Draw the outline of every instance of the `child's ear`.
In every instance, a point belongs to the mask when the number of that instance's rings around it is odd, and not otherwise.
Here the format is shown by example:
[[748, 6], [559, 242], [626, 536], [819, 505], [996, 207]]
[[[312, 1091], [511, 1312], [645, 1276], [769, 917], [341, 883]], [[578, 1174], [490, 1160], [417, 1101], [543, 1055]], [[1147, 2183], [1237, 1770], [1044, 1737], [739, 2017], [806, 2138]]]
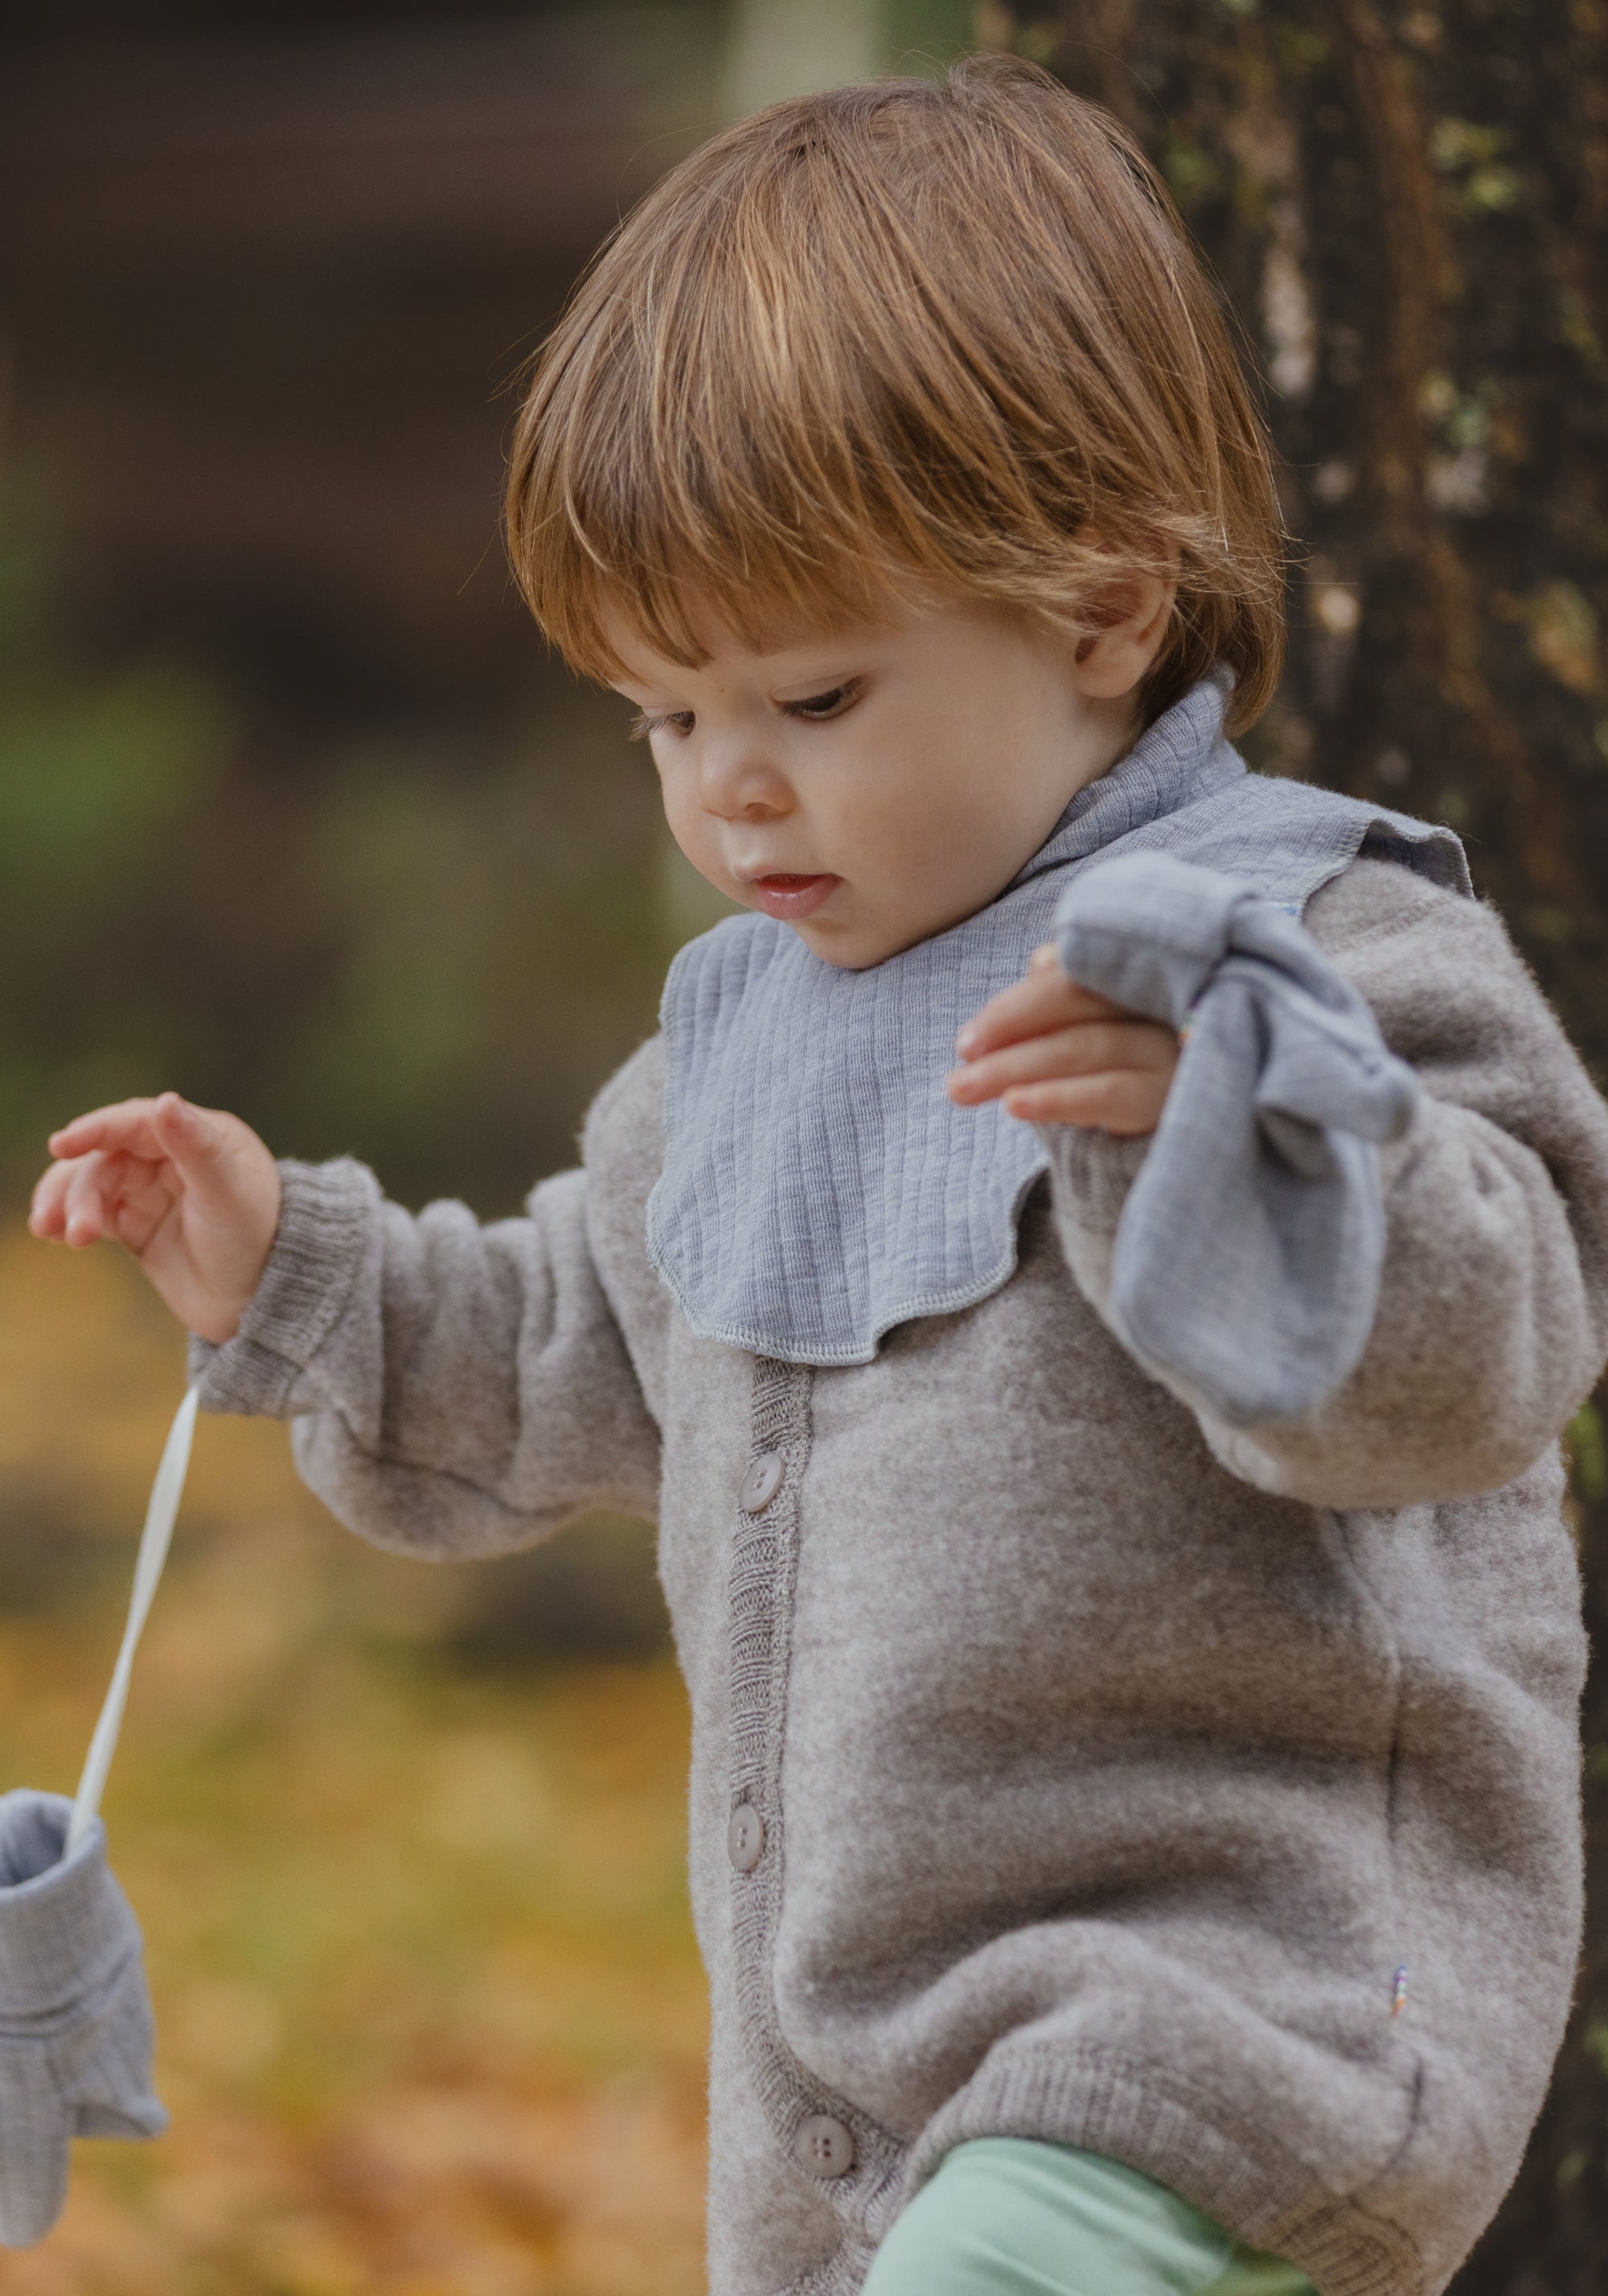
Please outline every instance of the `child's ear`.
[[1113, 583], [1093, 610], [1100, 627], [1079, 638], [1073, 652], [1072, 675], [1077, 690], [1087, 701], [1115, 701], [1136, 687], [1153, 665], [1168, 631], [1177, 592], [1176, 580], [1136, 573]]

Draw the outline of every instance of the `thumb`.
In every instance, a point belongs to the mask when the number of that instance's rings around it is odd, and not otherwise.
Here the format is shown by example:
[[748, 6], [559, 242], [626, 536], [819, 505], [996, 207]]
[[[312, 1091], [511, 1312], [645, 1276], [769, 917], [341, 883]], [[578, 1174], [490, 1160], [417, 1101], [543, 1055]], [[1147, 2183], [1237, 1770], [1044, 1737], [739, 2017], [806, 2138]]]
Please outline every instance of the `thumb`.
[[218, 1210], [233, 1208], [234, 1194], [229, 1120], [218, 1112], [195, 1107], [173, 1091], [159, 1097], [152, 1111], [152, 1123], [159, 1142], [202, 1209]]

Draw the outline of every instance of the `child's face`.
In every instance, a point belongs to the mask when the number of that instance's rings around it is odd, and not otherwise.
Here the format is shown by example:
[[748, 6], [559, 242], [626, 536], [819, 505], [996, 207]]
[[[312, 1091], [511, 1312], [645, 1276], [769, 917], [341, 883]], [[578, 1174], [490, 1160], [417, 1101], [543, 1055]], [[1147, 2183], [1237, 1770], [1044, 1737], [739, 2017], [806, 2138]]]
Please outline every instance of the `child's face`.
[[731, 899], [789, 922], [819, 957], [849, 969], [870, 966], [970, 915], [996, 898], [1043, 842], [1074, 793], [1116, 762], [1137, 733], [1136, 689], [1164, 631], [1166, 594], [1158, 584], [1129, 617], [1092, 639], [1052, 638], [998, 608], [958, 603], [754, 652], [721, 630], [706, 635], [710, 657], [700, 668], [684, 668], [627, 640], [619, 646], [628, 672], [618, 685], [643, 712], [672, 834], [695, 867]]

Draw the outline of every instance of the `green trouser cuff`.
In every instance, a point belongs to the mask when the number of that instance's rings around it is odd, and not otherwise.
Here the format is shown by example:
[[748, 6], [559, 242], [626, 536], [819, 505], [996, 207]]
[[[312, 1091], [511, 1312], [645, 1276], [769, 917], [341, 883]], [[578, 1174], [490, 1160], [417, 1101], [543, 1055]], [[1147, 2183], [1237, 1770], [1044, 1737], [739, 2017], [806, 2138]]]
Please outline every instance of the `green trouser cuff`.
[[1309, 2279], [1292, 2266], [1243, 2248], [1202, 2210], [1140, 2173], [1094, 2153], [1038, 2141], [1001, 2137], [967, 2142], [951, 2152], [895, 2224], [873, 2263], [862, 2296], [1317, 2296]]

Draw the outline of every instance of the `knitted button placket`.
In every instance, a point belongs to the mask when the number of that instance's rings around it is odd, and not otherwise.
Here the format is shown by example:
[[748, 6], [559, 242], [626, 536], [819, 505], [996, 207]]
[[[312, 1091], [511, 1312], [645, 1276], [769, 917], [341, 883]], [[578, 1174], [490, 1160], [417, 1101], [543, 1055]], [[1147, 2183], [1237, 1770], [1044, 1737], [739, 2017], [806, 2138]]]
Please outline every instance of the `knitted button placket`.
[[759, 1813], [751, 1804], [742, 1803], [733, 1811], [728, 1824], [727, 1846], [731, 1864], [739, 1873], [749, 1874], [758, 1866], [765, 1848], [766, 1829]]
[[[784, 1857], [781, 1757], [787, 1695], [800, 1496], [809, 1470], [813, 1372], [809, 1367], [760, 1357], [754, 1365], [748, 1461], [735, 1488], [728, 1584], [730, 1651], [730, 1761], [725, 1818], [736, 2000], [742, 2053], [778, 2149], [803, 2174], [845, 2230], [841, 2259], [860, 2254], [868, 2210], [884, 2203], [895, 2186], [905, 2150], [892, 2135], [840, 2099], [795, 2057], [780, 2029], [775, 1990], [776, 1938]], [[849, 2285], [840, 2273], [820, 2285]]]
[[739, 1486], [738, 1501], [744, 1513], [751, 1515], [760, 1513], [770, 1505], [781, 1487], [784, 1473], [784, 1461], [776, 1451], [764, 1451], [751, 1461]]

